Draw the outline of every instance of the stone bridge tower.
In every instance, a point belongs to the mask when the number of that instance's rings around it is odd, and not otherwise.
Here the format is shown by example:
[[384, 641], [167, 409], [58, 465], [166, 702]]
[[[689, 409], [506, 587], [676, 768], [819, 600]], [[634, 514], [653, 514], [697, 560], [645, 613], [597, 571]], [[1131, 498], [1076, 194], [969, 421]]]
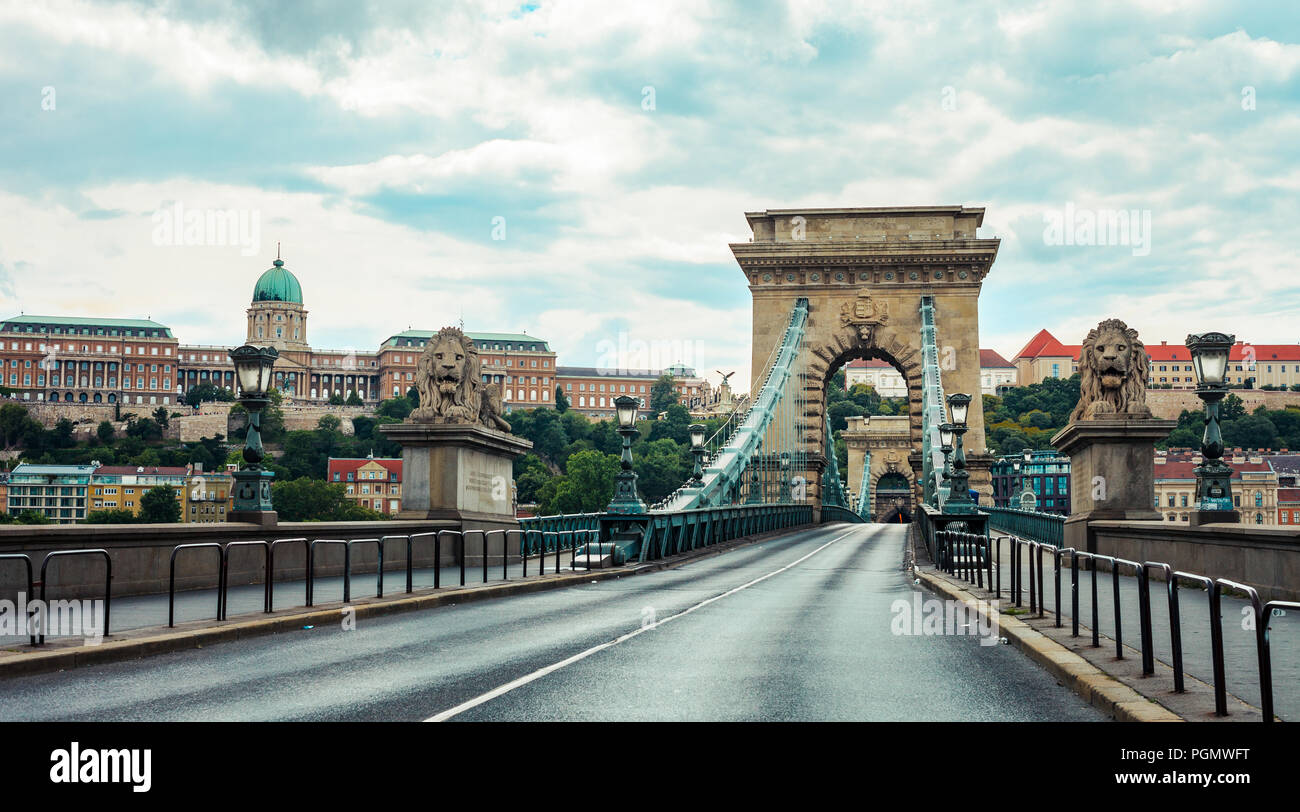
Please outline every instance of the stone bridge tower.
[[758, 380], [766, 361], [783, 332], [797, 298], [808, 298], [810, 308], [805, 343], [808, 364], [805, 388], [809, 404], [800, 432], [812, 463], [806, 476], [819, 505], [821, 474], [825, 464], [824, 420], [826, 383], [843, 364], [856, 358], [885, 359], [903, 375], [908, 385], [911, 482], [920, 501], [922, 370], [920, 301], [925, 294], [934, 298], [942, 380], [946, 393], [965, 392], [973, 396], [965, 442], [972, 487], [988, 497], [991, 490], [980, 389], [978, 294], [996, 256], [1000, 240], [976, 237], [985, 210], [960, 206], [925, 207], [785, 209], [746, 213], [753, 235], [750, 241], [729, 246], [749, 282], [753, 303], [751, 380]]

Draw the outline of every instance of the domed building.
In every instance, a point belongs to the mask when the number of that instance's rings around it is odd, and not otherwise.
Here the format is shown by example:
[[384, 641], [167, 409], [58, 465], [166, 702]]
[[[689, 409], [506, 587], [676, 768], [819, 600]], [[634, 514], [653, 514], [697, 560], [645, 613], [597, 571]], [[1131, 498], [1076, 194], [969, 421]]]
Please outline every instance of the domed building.
[[[376, 354], [342, 350], [318, 350], [311, 347], [307, 339], [307, 318], [302, 287], [297, 277], [278, 255], [271, 266], [256, 279], [247, 311], [245, 343], [257, 346], [273, 346], [281, 353], [273, 371], [275, 387], [291, 400], [308, 403], [326, 403], [332, 397], [346, 399], [354, 392], [367, 404], [378, 401], [380, 373]], [[228, 389], [234, 386], [233, 368], [224, 347], [182, 346], [180, 350], [180, 375], [177, 389], [179, 395], [205, 382]]]
[[283, 354], [286, 350], [311, 351], [306, 339], [306, 311], [304, 307], [301, 285], [295, 275], [285, 267], [283, 261], [277, 258], [271, 267], [259, 277], [254, 287], [251, 304], [247, 312], [247, 331], [246, 342], [258, 346], [273, 346]]

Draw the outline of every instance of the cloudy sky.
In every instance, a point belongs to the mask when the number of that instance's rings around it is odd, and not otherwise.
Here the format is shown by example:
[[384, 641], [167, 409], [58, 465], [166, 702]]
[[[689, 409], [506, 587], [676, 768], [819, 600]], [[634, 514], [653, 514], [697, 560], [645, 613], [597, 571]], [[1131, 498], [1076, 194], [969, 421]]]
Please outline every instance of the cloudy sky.
[[[613, 347], [655, 342], [657, 365], [681, 359], [702, 369], [749, 369], [750, 294], [726, 244], [749, 237], [743, 211], [767, 208], [951, 204], [987, 207], [982, 235], [1002, 238], [1001, 251], [981, 296], [981, 343], [1010, 357], [1041, 326], [1074, 343], [1103, 316], [1125, 317], [1150, 342], [1218, 328], [1255, 343], [1297, 342], [1300, 289], [1296, 240], [1300, 233], [1300, 16], [1291, 2], [702, 3], [515, 2], [87, 2], [0, 0], [0, 311], [151, 318], [167, 323], [185, 343], [232, 345], [241, 340], [252, 284], [275, 256], [276, 242], [304, 287], [313, 346], [370, 349], [396, 331], [464, 322], [469, 330], [525, 332], [548, 339], [565, 364], [604, 363]], [[1136, 212], [1152, 224], [1143, 245], [1064, 245], [1047, 233], [1067, 211]], [[236, 210], [248, 227], [237, 234], [166, 232], [179, 213]]]

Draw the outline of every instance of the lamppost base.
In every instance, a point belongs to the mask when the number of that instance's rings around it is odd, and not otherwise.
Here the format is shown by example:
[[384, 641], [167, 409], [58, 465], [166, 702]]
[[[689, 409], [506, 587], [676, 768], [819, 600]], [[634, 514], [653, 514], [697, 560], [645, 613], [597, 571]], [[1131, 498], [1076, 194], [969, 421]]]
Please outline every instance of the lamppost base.
[[1241, 515], [1239, 511], [1233, 510], [1193, 510], [1189, 516], [1189, 526], [1222, 523], [1240, 523]]

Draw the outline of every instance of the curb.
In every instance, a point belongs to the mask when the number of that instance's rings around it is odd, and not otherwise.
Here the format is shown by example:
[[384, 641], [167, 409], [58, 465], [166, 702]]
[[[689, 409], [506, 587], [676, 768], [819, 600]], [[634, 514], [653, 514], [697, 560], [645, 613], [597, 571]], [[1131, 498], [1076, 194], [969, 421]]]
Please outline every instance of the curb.
[[[720, 555], [735, 549], [807, 529], [802, 526], [720, 543], [658, 561], [602, 570], [585, 570], [510, 582], [451, 588], [397, 598], [366, 598], [346, 604], [337, 602], [318, 607], [290, 609], [253, 619], [226, 621], [194, 621], [190, 623], [217, 623], [221, 625], [192, 629], [171, 629], [156, 627], [128, 630], [124, 635], [149, 634], [145, 636], [46, 651], [32, 650], [0, 655], [0, 680], [9, 678], [142, 658], [299, 629], [307, 625], [328, 625], [339, 622], [342, 611], [352, 610], [356, 619], [373, 618], [495, 598], [526, 594], [674, 569], [688, 563]], [[167, 629], [162, 633], [147, 634], [157, 628]]]
[[914, 567], [913, 573], [930, 591], [970, 606], [991, 622], [996, 620], [1003, 636], [1020, 651], [1092, 706], [1112, 715], [1117, 722], [1181, 722], [1186, 720], [1103, 671], [1083, 658], [1014, 617], [997, 611], [986, 601], [948, 581]]

